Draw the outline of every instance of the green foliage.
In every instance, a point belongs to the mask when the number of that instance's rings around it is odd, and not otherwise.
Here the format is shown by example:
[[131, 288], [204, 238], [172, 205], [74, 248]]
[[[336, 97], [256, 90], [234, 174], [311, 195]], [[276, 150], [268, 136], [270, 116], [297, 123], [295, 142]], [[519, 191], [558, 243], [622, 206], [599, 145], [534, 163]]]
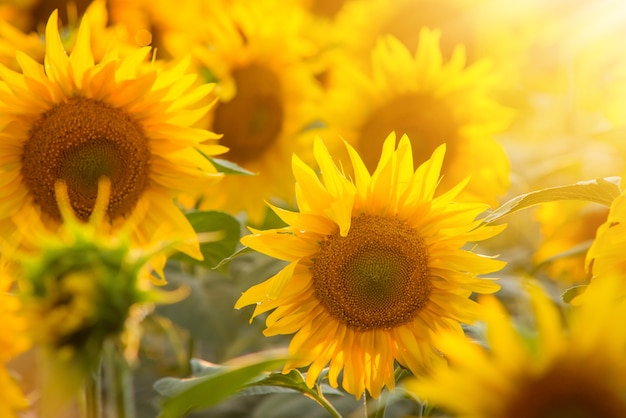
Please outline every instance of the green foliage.
[[235, 218], [228, 214], [217, 211], [193, 211], [186, 214], [187, 218], [198, 235], [200, 243], [200, 249], [204, 257], [204, 260], [196, 260], [182, 253], [176, 253], [170, 259], [202, 266], [208, 268], [223, 268], [222, 260], [232, 255], [235, 251], [239, 242], [241, 230], [240, 223]]
[[236, 393], [242, 389], [265, 371], [280, 367], [288, 358], [285, 350], [272, 350], [246, 355], [230, 361], [222, 365], [209, 365], [200, 372], [200, 376], [186, 379], [164, 378], [155, 382], [154, 389], [167, 398], [163, 401], [160, 418], [181, 417], [194, 410], [207, 408], [220, 402]]
[[256, 174], [241, 167], [235, 163], [227, 160], [211, 157], [204, 155], [214, 165], [218, 172], [223, 173], [229, 175], [238, 175], [253, 176]]
[[508, 201], [486, 216], [482, 221], [486, 223], [491, 223], [509, 214], [526, 208], [545, 203], [562, 200], [580, 200], [598, 203], [606, 206], [610, 206], [615, 198], [621, 194], [619, 183], [620, 177], [609, 177], [592, 180], [579, 182], [574, 184], [543, 189], [518, 196]]

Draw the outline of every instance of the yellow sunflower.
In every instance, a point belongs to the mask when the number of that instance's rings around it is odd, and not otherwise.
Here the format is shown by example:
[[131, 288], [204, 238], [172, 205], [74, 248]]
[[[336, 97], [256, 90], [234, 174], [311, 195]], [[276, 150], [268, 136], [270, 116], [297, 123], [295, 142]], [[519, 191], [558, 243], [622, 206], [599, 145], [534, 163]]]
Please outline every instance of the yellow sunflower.
[[[603, 289], [603, 282], [613, 277], [619, 277], [623, 279], [626, 272], [626, 257], [623, 250], [626, 245], [626, 192], [614, 200], [611, 206], [606, 221], [598, 229], [594, 240], [586, 255], [585, 265], [591, 278], [590, 282], [584, 292], [572, 300], [572, 304], [577, 305], [585, 304], [599, 292], [598, 288]], [[626, 293], [622, 285], [612, 296], [625, 297]]]
[[207, 189], [200, 207], [223, 210], [233, 213], [245, 211], [253, 225], [263, 221], [266, 208], [264, 201], [276, 198], [291, 205], [293, 199], [292, 179], [284, 169], [289, 163], [292, 153], [310, 149], [313, 138], [311, 124], [319, 120], [320, 97], [321, 92], [305, 59], [313, 53], [315, 47], [304, 35], [305, 16], [303, 10], [294, 5], [275, 0], [236, 0], [223, 5], [215, 4], [204, 28], [208, 31], [204, 36], [208, 41], [194, 48], [194, 55], [199, 62], [199, 72], [216, 79], [216, 90], [219, 100], [211, 115], [210, 128], [223, 136], [222, 143], [230, 149], [225, 158], [258, 175], [254, 176], [228, 176], [218, 189]]
[[462, 334], [460, 323], [471, 322], [479, 316], [479, 305], [468, 298], [472, 292], [491, 293], [500, 287], [493, 280], [476, 277], [500, 269], [504, 262], [482, 256], [462, 248], [468, 241], [480, 241], [498, 234], [503, 227], [484, 227], [474, 218], [487, 208], [485, 204], [452, 202], [467, 182], [463, 182], [435, 198], [446, 146], [437, 147], [431, 158], [414, 171], [411, 143], [405, 135], [396, 148], [396, 137], [392, 133], [384, 143], [381, 159], [372, 175], [354, 149], [346, 144], [355, 172], [354, 181], [344, 175], [333, 162], [328, 150], [319, 138], [314, 145], [314, 154], [322, 173], [321, 181], [312, 169], [295, 156], [293, 162], [299, 213], [274, 208], [277, 215], [289, 225], [285, 228], [264, 231], [252, 230], [253, 234], [242, 237], [242, 243], [260, 252], [290, 263], [278, 274], [246, 291], [235, 304], [237, 308], [255, 303], [254, 317], [271, 310], [266, 323], [265, 335], [294, 334], [289, 349], [294, 359], [286, 365], [284, 371], [309, 365], [305, 382], [312, 387], [324, 367], [330, 363], [328, 376], [331, 386], [338, 387], [338, 374], [343, 370], [343, 389], [359, 397], [366, 390], [374, 397], [379, 396], [383, 386], [394, 387], [394, 360], [417, 374], [440, 359], [435, 347], [433, 330], [446, 329]]
[[3, 263], [0, 273], [0, 321], [2, 325], [0, 333], [0, 416], [10, 418], [18, 416], [18, 411], [25, 409], [29, 404], [6, 366], [7, 362], [27, 349], [29, 344], [26, 338], [26, 323], [24, 318], [19, 314], [20, 304], [17, 296], [11, 293], [12, 281], [4, 268]]
[[371, 73], [360, 69], [357, 64], [349, 60], [335, 67], [331, 74], [331, 85], [326, 104], [328, 127], [353, 145], [362, 156], [368, 168], [373, 169], [377, 161], [377, 153], [383, 138], [390, 132], [405, 133], [412, 139], [414, 161], [418, 163], [424, 162], [438, 145], [447, 143], [448, 157], [443, 169], [443, 185], [449, 188], [470, 174], [471, 179], [464, 194], [469, 200], [484, 200], [495, 206], [497, 198], [508, 189], [509, 161], [501, 145], [493, 139], [494, 134], [505, 128], [510, 120], [511, 112], [495, 102], [488, 94], [495, 78], [485, 60], [465, 68], [465, 54], [462, 46], [457, 46], [449, 62], [444, 62], [439, 45], [439, 32], [423, 29], [420, 33], [420, 43], [414, 55], [394, 37], [386, 37], [380, 40], [372, 54]]
[[55, 197], [55, 184], [61, 180], [67, 183], [72, 207], [80, 219], [87, 220], [96, 200], [98, 179], [104, 175], [112, 181], [111, 199], [108, 206], [108, 217], [114, 228], [128, 219], [138, 224], [133, 239], [139, 244], [156, 240], [177, 241], [177, 249], [197, 258], [202, 258], [195, 232], [173, 200], [176, 195], [201, 190], [221, 177], [204, 155], [214, 155], [225, 151], [224, 147], [211, 143], [218, 135], [196, 127], [197, 121], [205, 116], [211, 104], [211, 85], [195, 86], [196, 75], [187, 73], [188, 61], [167, 68], [145, 61], [151, 54], [150, 48], [142, 48], [121, 59], [113, 48], [100, 62], [95, 63], [89, 45], [89, 26], [84, 18], [80, 26], [76, 44], [69, 56], [64, 52], [57, 27], [57, 12], [51, 15], [46, 29], [44, 66], [19, 51], [17, 57], [22, 73], [0, 66], [0, 177], [1, 191], [0, 220], [3, 236], [10, 244], [17, 245], [20, 240], [13, 236], [16, 230], [28, 227], [34, 218], [40, 218], [53, 229], [62, 221]]
[[486, 317], [488, 349], [473, 341], [456, 336], [442, 336], [440, 349], [449, 361], [449, 366], [443, 366], [435, 371], [431, 377], [413, 380], [404, 384], [407, 389], [434, 406], [455, 413], [454, 417], [473, 418], [535, 418], [558, 417], [593, 418], [597, 417], [614, 418], [626, 416], [626, 358], [624, 354], [626, 335], [623, 326], [623, 319], [626, 314], [626, 299], [614, 299], [614, 292], [623, 286], [623, 277], [604, 281], [603, 289], [588, 300], [588, 304], [567, 312], [563, 321], [562, 313], [538, 286], [532, 285], [529, 292], [534, 312], [534, 332], [527, 329], [518, 329], [494, 297], [484, 301], [490, 312]]

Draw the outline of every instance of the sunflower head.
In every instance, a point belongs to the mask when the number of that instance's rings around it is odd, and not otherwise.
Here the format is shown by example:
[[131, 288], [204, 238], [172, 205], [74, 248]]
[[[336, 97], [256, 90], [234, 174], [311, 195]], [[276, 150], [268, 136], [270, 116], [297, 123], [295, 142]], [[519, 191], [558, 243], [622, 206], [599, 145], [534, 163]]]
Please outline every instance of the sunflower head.
[[[519, 418], [572, 417], [588, 418], [595, 417], [618, 417], [626, 415], [626, 402], [624, 398], [626, 365], [623, 354], [626, 338], [621, 322], [626, 311], [626, 299], [614, 297], [623, 280], [615, 276], [605, 281], [583, 306], [563, 312], [557, 307], [546, 292], [536, 284], [530, 283], [527, 287], [532, 307], [532, 318], [512, 318], [495, 297], [483, 297], [481, 302], [487, 309], [485, 316], [488, 348], [462, 336], [441, 335], [440, 349], [449, 362], [436, 368], [431, 376], [406, 382], [405, 387], [432, 406], [458, 414], [454, 416], [491, 418], [504, 417]], [[532, 330], [522, 327], [522, 319], [534, 324]]]
[[254, 232], [242, 238], [244, 244], [258, 251], [289, 262], [277, 275], [245, 291], [235, 306], [256, 305], [253, 317], [268, 311], [266, 335], [295, 334], [289, 346], [294, 359], [286, 365], [285, 370], [308, 366], [307, 384], [314, 385], [323, 368], [329, 366], [328, 377], [331, 385], [337, 387], [339, 374], [343, 369], [343, 388], [358, 397], [367, 391], [376, 398], [384, 386], [394, 387], [394, 361], [418, 374], [440, 360], [433, 334], [435, 329], [447, 329], [461, 334], [460, 322], [471, 322], [481, 315], [479, 306], [468, 298], [472, 292], [491, 293], [500, 287], [491, 280], [477, 277], [501, 268], [503, 263], [463, 249], [467, 241], [479, 241], [496, 235], [503, 227], [484, 227], [475, 217], [487, 208], [485, 204], [452, 203], [467, 182], [435, 197], [446, 145], [439, 146], [426, 162], [414, 169], [410, 140], [405, 135], [396, 147], [396, 136], [392, 133], [384, 142], [381, 159], [371, 175], [355, 149], [345, 144], [354, 169], [354, 177], [348, 176], [334, 164], [329, 152], [321, 140], [315, 141], [314, 152], [321, 176], [294, 155], [293, 164], [299, 213], [276, 208], [275, 212], [289, 226], [279, 229]]
[[55, 193], [56, 183], [63, 182], [67, 187], [70, 204], [77, 216], [84, 221], [91, 216], [97, 196], [98, 180], [106, 176], [112, 183], [106, 216], [114, 228], [130, 219], [138, 225], [133, 238], [139, 244], [150, 242], [153, 236], [167, 242], [176, 241], [180, 250], [193, 257], [201, 258], [197, 236], [173, 199], [182, 194], [203, 189], [221, 177], [208, 158], [227, 150], [214, 142], [219, 136], [199, 126], [212, 105], [212, 84], [197, 84], [197, 75], [188, 72], [189, 60], [168, 64], [148, 60], [151, 48], [137, 48], [120, 58], [117, 48], [110, 48], [101, 60], [94, 59], [90, 34], [98, 8], [90, 8], [82, 20], [70, 55], [66, 54], [59, 32], [57, 12], [51, 15], [45, 31], [45, 55], [43, 65], [25, 54], [18, 52], [19, 73], [0, 66], [0, 110], [0, 136], [6, 145], [0, 152], [3, 169], [0, 174], [5, 204], [0, 209], [0, 220], [5, 238], [26, 227], [37, 219], [42, 219], [50, 229], [57, 228], [62, 219]]
[[[501, 145], [495, 139], [495, 134], [507, 128], [513, 113], [495, 100], [494, 91], [500, 81], [487, 60], [480, 60], [466, 66], [466, 53], [463, 44], [458, 44], [447, 61], [443, 57], [440, 43], [441, 31], [421, 28], [417, 49], [410, 50], [396, 38], [390, 35], [379, 38], [369, 56], [371, 60], [369, 68], [365, 68], [356, 60], [347, 55], [329, 70], [329, 90], [327, 100], [326, 118], [330, 130], [347, 141], [356, 148], [369, 170], [374, 170], [379, 159], [378, 150], [387, 134], [393, 130], [400, 135], [405, 134], [411, 139], [413, 159], [417, 164], [426, 161], [437, 147], [445, 143], [447, 159], [443, 167], [442, 185], [449, 189], [471, 174], [471, 179], [461, 196], [469, 201], [485, 201], [493, 205], [509, 186], [509, 160]], [[336, 152], [341, 153], [341, 145]]]
[[19, 278], [25, 313], [31, 325], [30, 333], [34, 342], [45, 347], [58, 358], [78, 365], [85, 371], [98, 364], [100, 350], [107, 339], [119, 337], [124, 328], [132, 306], [154, 299], [147, 289], [147, 261], [150, 256], [133, 248], [128, 233], [106, 234], [107, 225], [103, 221], [111, 183], [103, 179], [100, 183], [102, 189], [94, 213], [86, 223], [77, 218], [71, 208], [67, 188], [63, 183], [58, 183], [57, 187], [63, 222], [61, 228], [54, 234], [42, 227], [36, 231], [27, 250], [20, 250], [11, 257]]
[[306, 24], [304, 11], [296, 5], [274, 0], [239, 0], [231, 2], [214, 2], [215, 10], [207, 17], [213, 24], [203, 26], [203, 32], [208, 40], [193, 49], [200, 71], [216, 82], [215, 91], [220, 98], [210, 116], [210, 129], [222, 135], [221, 142], [230, 149], [225, 157], [257, 175], [253, 176], [228, 176], [219, 188], [203, 190], [202, 208], [223, 210], [236, 214], [244, 211], [252, 225], [262, 224], [267, 208], [264, 201], [280, 202], [284, 207], [293, 205], [293, 179], [284, 173], [294, 152], [302, 153], [310, 149], [314, 135], [311, 126], [320, 119], [321, 91], [315, 79], [310, 60], [315, 45], [305, 36]]

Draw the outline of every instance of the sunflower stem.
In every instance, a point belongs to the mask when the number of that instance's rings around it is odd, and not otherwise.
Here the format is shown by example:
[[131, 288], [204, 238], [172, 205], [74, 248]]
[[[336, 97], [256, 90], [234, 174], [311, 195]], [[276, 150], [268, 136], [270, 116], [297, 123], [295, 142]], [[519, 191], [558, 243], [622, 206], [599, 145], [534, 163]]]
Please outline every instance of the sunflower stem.
[[100, 418], [101, 398], [101, 379], [100, 366], [89, 375], [84, 384], [84, 393], [85, 397], [84, 414], [85, 418]]
[[316, 401], [329, 413], [332, 418], [342, 418], [342, 416], [328, 400], [323, 394], [321, 388], [319, 388], [315, 391], [317, 396], [315, 398]]
[[119, 350], [117, 345], [112, 341], [106, 341], [104, 349], [104, 361], [105, 373], [107, 377], [107, 417], [114, 418], [135, 418], [135, 413], [133, 392], [132, 375], [129, 365], [124, 356]]
[[376, 409], [376, 412], [374, 418], [384, 418], [387, 404], [388, 396], [388, 391], [384, 390], [383, 390], [380, 395]]

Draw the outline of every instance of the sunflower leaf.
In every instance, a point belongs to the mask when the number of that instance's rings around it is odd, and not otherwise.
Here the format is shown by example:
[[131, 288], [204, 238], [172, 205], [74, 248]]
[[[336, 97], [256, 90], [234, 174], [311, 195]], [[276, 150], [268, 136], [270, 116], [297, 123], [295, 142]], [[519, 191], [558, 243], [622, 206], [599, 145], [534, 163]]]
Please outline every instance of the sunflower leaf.
[[204, 256], [204, 260], [197, 260], [182, 253], [176, 253], [170, 259], [198, 265], [208, 268], [217, 269], [223, 266], [222, 260], [233, 255], [239, 242], [241, 231], [240, 223], [235, 218], [228, 214], [217, 211], [192, 211], [185, 214], [188, 220], [198, 235], [200, 243], [200, 250]]
[[163, 378], [154, 383], [154, 389], [165, 398], [162, 403], [161, 408], [160, 418], [180, 417], [194, 410], [207, 408], [216, 404], [242, 390], [251, 382], [266, 371], [275, 369], [283, 365], [289, 358], [285, 350], [269, 350], [264, 352], [259, 352], [234, 359], [220, 366], [212, 366], [211, 373], [201, 376], [184, 379], [170, 378]]
[[214, 165], [218, 172], [223, 173], [229, 175], [236, 175], [255, 176], [256, 174], [252, 172], [241, 167], [235, 163], [230, 161], [209, 156], [205, 156]]
[[220, 269], [224, 267], [224, 266], [234, 259], [246, 254], [256, 252], [252, 249], [244, 246], [233, 253], [227, 257], [223, 258], [218, 264], [213, 267], [213, 269]]
[[[298, 370], [291, 370], [290, 372], [285, 374], [281, 373], [272, 373], [268, 376], [251, 384], [250, 386], [271, 386], [287, 388], [300, 392], [317, 400], [320, 397], [318, 391], [307, 386], [303, 376]], [[326, 394], [339, 395], [344, 396], [343, 392], [328, 385], [322, 383], [323, 392]]]
[[580, 200], [598, 203], [606, 206], [610, 206], [615, 198], [621, 194], [619, 177], [609, 177], [579, 182], [569, 185], [553, 187], [531, 192], [515, 197], [502, 205], [483, 218], [483, 223], [491, 223], [511, 213], [530, 207], [544, 203], [562, 200]]

